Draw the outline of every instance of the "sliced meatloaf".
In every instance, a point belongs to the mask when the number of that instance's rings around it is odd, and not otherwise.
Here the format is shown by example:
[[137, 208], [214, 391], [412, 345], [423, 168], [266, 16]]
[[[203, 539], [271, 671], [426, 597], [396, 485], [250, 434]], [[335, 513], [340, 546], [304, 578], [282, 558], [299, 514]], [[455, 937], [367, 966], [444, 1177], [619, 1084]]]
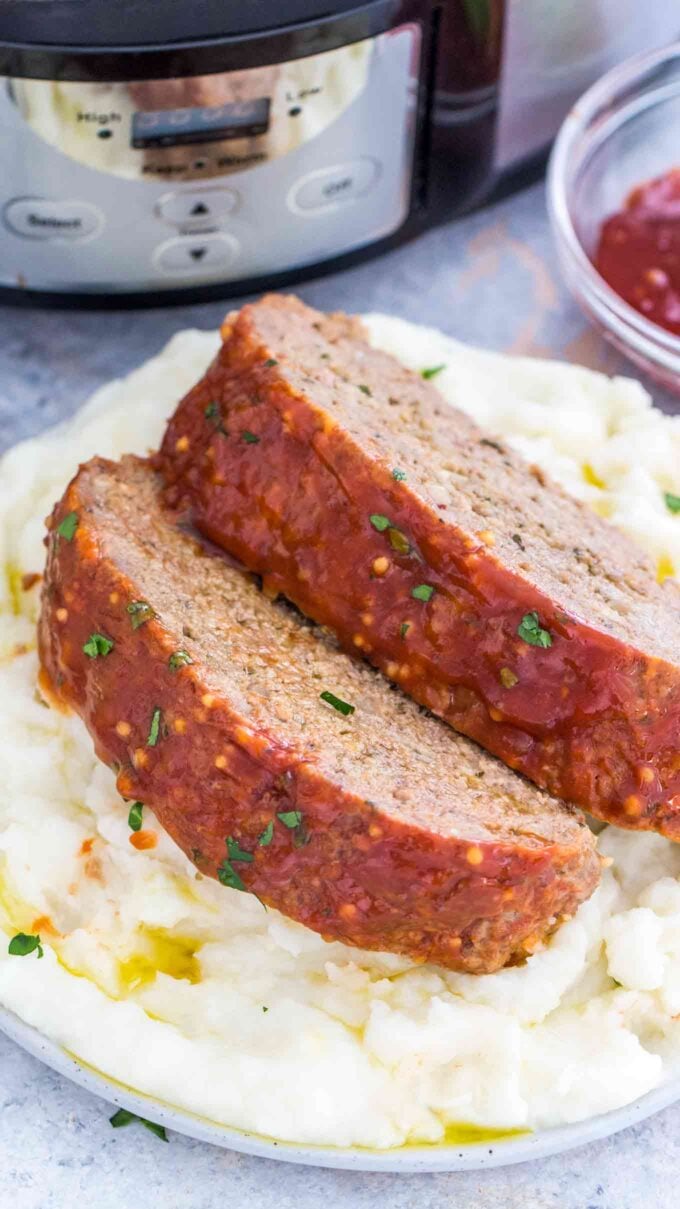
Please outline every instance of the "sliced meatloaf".
[[659, 586], [651, 563], [628, 539], [443, 400], [434, 385], [368, 345], [361, 323], [341, 315], [324, 316], [291, 297], [268, 296], [225, 321], [222, 349], [206, 376], [181, 403], [165, 435], [160, 462], [172, 504], [186, 507], [199, 530], [233, 554], [317, 621], [332, 628], [345, 648], [364, 655], [418, 701], [551, 792], [618, 824], [680, 837], [680, 587], [672, 581]]
[[600, 865], [590, 832], [573, 810], [553, 800], [423, 711], [368, 666], [350, 659], [287, 604], [271, 602], [245, 572], [206, 552], [193, 537], [179, 530], [160, 506], [158, 484], [148, 464], [128, 458], [118, 465], [96, 459], [81, 469], [52, 515], [39, 635], [45, 685], [84, 717], [100, 758], [117, 768], [120, 793], [145, 803], [203, 873], [258, 897], [326, 936], [366, 948], [392, 950], [462, 970], [486, 972], [521, 959], [594, 889]]

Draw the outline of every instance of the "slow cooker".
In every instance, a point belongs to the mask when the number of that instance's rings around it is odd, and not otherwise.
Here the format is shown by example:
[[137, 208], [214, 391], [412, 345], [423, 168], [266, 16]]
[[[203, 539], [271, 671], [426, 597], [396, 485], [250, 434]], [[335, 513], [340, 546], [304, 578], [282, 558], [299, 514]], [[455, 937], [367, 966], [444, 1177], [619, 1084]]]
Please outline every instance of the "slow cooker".
[[583, 0], [564, 6], [545, 0], [167, 0], [0, 0], [0, 288], [14, 297], [154, 301], [242, 293], [341, 265], [388, 246], [483, 198], [499, 177], [546, 147], [573, 96], [613, 60], [679, 32], [678, 0], [656, 0], [652, 10], [634, 0]]

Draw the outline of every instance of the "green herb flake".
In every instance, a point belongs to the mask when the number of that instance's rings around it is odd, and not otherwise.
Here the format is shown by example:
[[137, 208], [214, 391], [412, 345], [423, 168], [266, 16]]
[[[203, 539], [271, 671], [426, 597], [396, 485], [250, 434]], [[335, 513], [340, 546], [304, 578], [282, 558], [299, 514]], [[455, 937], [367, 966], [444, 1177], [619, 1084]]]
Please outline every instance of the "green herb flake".
[[178, 671], [181, 667], [189, 665], [193, 663], [193, 660], [189, 653], [180, 649], [172, 654], [169, 658], [168, 663], [170, 671], [174, 672]]
[[391, 547], [397, 552], [406, 555], [410, 553], [411, 547], [407, 537], [401, 531], [394, 527], [390, 527], [388, 531], [388, 537]]
[[113, 641], [100, 633], [92, 633], [82, 648], [83, 652], [90, 658], [105, 657], [112, 651], [115, 645]]
[[278, 365], [278, 361], [272, 358], [268, 358], [264, 363], [264, 368], [272, 368]]
[[425, 368], [420, 371], [422, 379], [429, 380], [434, 378], [447, 368], [446, 362], [432, 367]]
[[250, 444], [258, 444], [260, 441], [260, 437], [248, 430], [244, 430], [242, 434], [242, 439], [245, 443]]
[[218, 880], [223, 885], [240, 891], [247, 892], [247, 888], [239, 875], [233, 868], [229, 860], [225, 860], [218, 868]]
[[216, 401], [212, 401], [204, 410], [204, 415], [213, 425], [217, 433], [227, 437], [228, 434], [222, 423], [220, 409], [219, 405]]
[[269, 846], [273, 838], [274, 830], [274, 824], [272, 819], [270, 821], [260, 835], [257, 842], [259, 847], [264, 847]]
[[133, 630], [136, 630], [149, 621], [155, 618], [155, 612], [149, 603], [142, 600], [130, 602], [127, 607], [127, 611], [130, 617]]
[[383, 532], [391, 527], [391, 522], [387, 517], [379, 514], [371, 514], [369, 518], [372, 526], [379, 532]]
[[127, 1126], [137, 1121], [161, 1140], [167, 1143], [168, 1141], [165, 1127], [138, 1116], [126, 1109], [119, 1108], [110, 1119], [110, 1123], [113, 1128], [119, 1128]]
[[147, 740], [147, 746], [154, 748], [157, 744], [160, 736], [162, 712], [160, 707], [156, 707], [153, 712], [149, 733]]
[[302, 811], [296, 810], [281, 812], [276, 814], [278, 818], [287, 829], [292, 830], [301, 826], [303, 821]]
[[339, 698], [330, 691], [326, 690], [320, 693], [320, 699], [329, 704], [340, 713], [345, 716], [349, 716], [355, 712], [355, 707]]
[[128, 816], [128, 825], [131, 831], [138, 832], [142, 828], [143, 803], [139, 801], [135, 801], [130, 808]]
[[367, 396], [372, 398], [372, 391], [368, 386], [364, 384], [359, 384], [359, 390]]
[[230, 861], [239, 861], [247, 863], [252, 863], [254, 859], [252, 854], [242, 849], [237, 840], [230, 836], [226, 840], [228, 855]]
[[664, 499], [666, 506], [671, 513], [676, 514], [680, 513], [680, 496], [666, 491], [664, 494]]
[[263, 1005], [262, 1008], [263, 1013], [267, 1013], [269, 1009], [268, 1007]]
[[403, 621], [400, 626], [400, 631], [399, 631], [401, 639], [405, 639], [411, 624], [409, 621]]
[[540, 626], [539, 617], [537, 612], [533, 611], [524, 615], [517, 630], [518, 636], [530, 645], [544, 648], [548, 648], [552, 646], [553, 640], [549, 632]]
[[431, 599], [435, 591], [433, 586], [426, 584], [419, 584], [411, 590], [411, 594], [412, 598], [422, 601], [427, 602]]
[[69, 512], [62, 520], [58, 526], [56, 531], [58, 535], [68, 541], [72, 541], [79, 524], [79, 515], [75, 512]]
[[400, 482], [406, 480], [406, 473], [402, 470], [398, 468], [392, 468], [392, 478], [396, 481]]
[[38, 958], [43, 958], [44, 952], [41, 942], [40, 935], [32, 935], [19, 932], [10, 941], [8, 947], [8, 954], [15, 956], [26, 956], [31, 954], [36, 951]]

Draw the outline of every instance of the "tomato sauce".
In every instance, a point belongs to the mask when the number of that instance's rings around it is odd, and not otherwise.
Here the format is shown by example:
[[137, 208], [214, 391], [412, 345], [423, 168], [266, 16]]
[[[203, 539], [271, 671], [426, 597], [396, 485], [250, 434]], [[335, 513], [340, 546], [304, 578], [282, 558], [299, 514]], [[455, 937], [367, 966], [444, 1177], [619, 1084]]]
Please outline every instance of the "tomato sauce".
[[653, 323], [680, 337], [680, 168], [675, 168], [663, 175], [639, 186], [631, 192], [622, 210], [606, 220], [602, 227], [594, 263], [601, 275], [617, 294]]

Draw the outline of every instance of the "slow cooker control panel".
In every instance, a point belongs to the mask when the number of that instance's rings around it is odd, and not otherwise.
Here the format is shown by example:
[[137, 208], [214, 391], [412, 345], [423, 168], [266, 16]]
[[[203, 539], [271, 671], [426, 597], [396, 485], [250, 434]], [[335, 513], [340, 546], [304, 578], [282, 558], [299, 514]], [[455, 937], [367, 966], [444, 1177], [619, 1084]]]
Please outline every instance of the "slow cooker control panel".
[[303, 267], [374, 242], [398, 229], [407, 217], [410, 203], [421, 27], [409, 23], [371, 39], [287, 63], [171, 80], [91, 83], [22, 79], [0, 80], [0, 135], [14, 173], [0, 182], [0, 284], [66, 292], [120, 292], [156, 290], [252, 278]]

